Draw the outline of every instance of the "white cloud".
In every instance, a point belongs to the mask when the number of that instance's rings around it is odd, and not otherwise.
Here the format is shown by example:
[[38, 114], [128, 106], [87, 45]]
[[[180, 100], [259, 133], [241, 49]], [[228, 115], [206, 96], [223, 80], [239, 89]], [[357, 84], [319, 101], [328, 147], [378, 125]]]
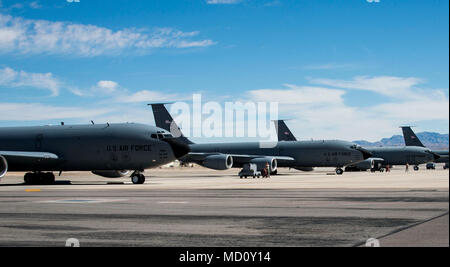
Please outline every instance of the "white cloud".
[[169, 101], [187, 99], [180, 96], [180, 95], [163, 92], [156, 91], [144, 90], [133, 92], [119, 85], [117, 82], [108, 80], [100, 80], [96, 85], [92, 87], [87, 90], [81, 90], [77, 88], [70, 88], [70, 91], [75, 95], [82, 97], [95, 97], [101, 99], [101, 103], [127, 103], [154, 102]]
[[127, 103], [148, 102], [155, 102], [168, 101], [172, 101], [177, 98], [177, 96], [172, 94], [167, 94], [162, 92], [143, 90], [127, 95], [126, 94], [116, 97], [115, 100], [117, 102]]
[[322, 85], [335, 87], [348, 89], [365, 90], [370, 91], [381, 94], [387, 96], [399, 98], [414, 98], [418, 95], [413, 91], [414, 87], [423, 82], [422, 80], [417, 78], [411, 77], [407, 77], [379, 76], [375, 77], [365, 76], [358, 76], [350, 80], [319, 79], [311, 79], [310, 82], [314, 84], [318, 84]]
[[107, 93], [111, 93], [115, 92], [118, 88], [118, 83], [113, 81], [102, 80], [104, 81], [99, 81], [97, 84], [97, 88], [98, 88], [103, 91]]
[[38, 1], [22, 1], [22, 3], [15, 3], [8, 6], [6, 5], [2, 5], [2, 1], [0, 0], [0, 8], [4, 8], [6, 10], [21, 9], [29, 7], [29, 8], [33, 9], [37, 9], [42, 8]]
[[39, 3], [38, 1], [34, 1], [29, 4], [30, 8], [34, 9], [38, 9], [42, 7]]
[[[412, 123], [418, 125], [422, 122], [431, 121], [439, 121], [448, 125], [449, 115], [449, 100], [447, 95], [439, 90], [425, 90], [415, 87], [421, 80], [416, 78], [388, 77], [382, 76], [365, 79], [357, 77], [350, 81], [340, 81], [324, 79], [317, 79], [312, 82], [343, 88], [367, 90], [386, 96], [386, 103], [376, 104], [369, 106], [352, 106], [345, 103], [345, 95], [351, 94], [351, 90], [322, 87], [287, 85], [285, 89], [269, 89], [253, 90], [248, 92], [248, 99], [256, 101], [275, 101], [279, 103], [280, 118], [286, 118], [291, 119], [288, 123], [297, 137], [301, 139], [315, 138], [320, 139], [336, 139], [353, 140], [364, 139], [372, 141], [398, 133], [398, 126]], [[386, 90], [387, 86], [396, 92], [391, 93]], [[378, 85], [383, 86], [380, 91]], [[402, 96], [400, 92], [407, 94]]]
[[4, 67], [6, 68], [0, 69], [0, 86], [13, 87], [33, 87], [43, 89], [50, 90], [53, 96], [58, 96], [61, 85], [60, 81], [54, 77], [52, 73], [31, 73], [23, 71], [17, 71], [8, 67]]
[[406, 122], [416, 121], [437, 120], [447, 120], [448, 124], [449, 116], [449, 102], [448, 98], [435, 99], [430, 97], [424, 96], [422, 100], [415, 100], [402, 102], [386, 103], [378, 105], [369, 109], [371, 111], [377, 114], [381, 117], [388, 119], [398, 120]]
[[[334, 139], [355, 140], [362, 139], [373, 141], [395, 134], [400, 134], [398, 126], [408, 124], [420, 125], [430, 121], [442, 123], [448, 127], [449, 115], [449, 97], [443, 90], [425, 90], [417, 87], [421, 80], [417, 78], [407, 78], [382, 76], [380, 77], [356, 77], [348, 81], [342, 80], [316, 79], [311, 82], [325, 84], [321, 86], [285, 84], [282, 88], [254, 90], [243, 92], [243, 99], [239, 101], [275, 101], [279, 103], [280, 118], [287, 118], [291, 119], [288, 124], [299, 139]], [[95, 105], [101, 108], [56, 107], [37, 104], [22, 104], [0, 103], [0, 115], [8, 120], [18, 120], [22, 121], [33, 120], [45, 120], [75, 118], [83, 122], [93, 119], [99, 122], [139, 122], [150, 123], [152, 119], [151, 111], [144, 104], [151, 102], [171, 102], [177, 100], [186, 100], [186, 96], [159, 91], [143, 90], [135, 92], [128, 90], [115, 81], [107, 80], [100, 80], [87, 90], [80, 90], [76, 88], [69, 88], [75, 95], [95, 97]], [[0, 69], [0, 85], [14, 86], [32, 86], [47, 89], [58, 88], [59, 82], [51, 74], [29, 73], [14, 70], [10, 68]], [[345, 101], [347, 96], [351, 94], [353, 90], [369, 90], [385, 96], [386, 102], [369, 106], [352, 106]], [[378, 90], [378, 85], [388, 86], [393, 90], [399, 90], [394, 93], [388, 93], [386, 89]], [[402, 97], [398, 91], [409, 94], [409, 97]], [[121, 105], [121, 103], [138, 103], [131, 105]], [[236, 101], [231, 98], [227, 101]]]
[[235, 4], [241, 1], [242, 0], [206, 0], [207, 4]]
[[343, 101], [342, 97], [346, 91], [333, 89], [319, 87], [305, 86], [298, 86], [289, 84], [285, 84], [286, 89], [265, 89], [255, 90], [249, 91], [250, 98], [256, 101], [271, 101], [278, 102], [284, 104], [312, 104], [319, 105], [339, 103]]
[[0, 53], [13, 52], [21, 54], [56, 54], [86, 56], [113, 55], [125, 52], [148, 51], [152, 49], [163, 48], [182, 48], [205, 47], [215, 44], [215, 42], [209, 39], [199, 40], [193, 40], [193, 38], [199, 35], [199, 31], [188, 32], [184, 32], [170, 28], [158, 28], [150, 32], [143, 29], [135, 29], [131, 28], [114, 31], [110, 29], [93, 25], [78, 24], [67, 22], [55, 22], [44, 20], [32, 20], [9, 16], [0, 14]]
[[[443, 92], [438, 90], [423, 92], [419, 89], [409, 86], [401, 87], [417, 96], [422, 96], [420, 101], [413, 98], [400, 99], [396, 97], [386, 98], [389, 102], [367, 106], [351, 106], [345, 102], [346, 95], [351, 94], [351, 90], [338, 89], [329, 87], [318, 86], [285, 84], [283, 88], [253, 90], [244, 92], [244, 98], [239, 101], [274, 101], [279, 103], [280, 118], [287, 118], [291, 119], [288, 124], [299, 139], [332, 139], [355, 140], [364, 139], [372, 142], [399, 132], [398, 126], [411, 123], [417, 124], [428, 121], [441, 121], [448, 124], [448, 108], [449, 102], [448, 98]], [[118, 88], [115, 92], [109, 95], [103, 95], [106, 105], [113, 103], [131, 103], [170, 102], [187, 98], [177, 94], [169, 94], [165, 92], [144, 90], [136, 92], [132, 92], [109, 80], [111, 87]], [[118, 110], [97, 119], [101, 121], [148, 121], [149, 111], [138, 105], [124, 113]], [[393, 80], [402, 80], [402, 77], [393, 77]], [[237, 125], [246, 124], [243, 122], [232, 122]], [[236, 101], [236, 99], [228, 99], [228, 101]], [[379, 77], [373, 77], [374, 81]]]

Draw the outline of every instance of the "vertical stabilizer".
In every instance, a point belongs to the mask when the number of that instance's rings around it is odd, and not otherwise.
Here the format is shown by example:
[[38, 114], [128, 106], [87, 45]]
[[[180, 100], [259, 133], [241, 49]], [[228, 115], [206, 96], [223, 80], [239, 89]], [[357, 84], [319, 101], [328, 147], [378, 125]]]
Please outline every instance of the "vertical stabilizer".
[[284, 121], [285, 120], [274, 120], [275, 127], [277, 132], [278, 140], [279, 141], [297, 141], [297, 140], [288, 127]]
[[180, 129], [166, 108], [163, 103], [157, 103], [155, 104], [148, 104], [153, 107], [152, 108], [156, 126], [170, 132], [174, 137], [175, 138], [182, 143], [187, 144], [192, 144], [194, 143], [184, 136]]
[[425, 147], [417, 136], [411, 128], [410, 126], [402, 126], [403, 135], [406, 147], [407, 146], [414, 146]]

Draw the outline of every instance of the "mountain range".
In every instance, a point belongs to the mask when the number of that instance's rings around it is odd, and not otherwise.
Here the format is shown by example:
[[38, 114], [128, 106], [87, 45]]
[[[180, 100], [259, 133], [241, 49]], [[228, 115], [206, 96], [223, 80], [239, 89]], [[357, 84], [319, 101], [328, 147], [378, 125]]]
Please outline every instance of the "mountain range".
[[[449, 134], [442, 134], [434, 132], [422, 132], [417, 134], [417, 136], [426, 147], [433, 149], [449, 149]], [[363, 140], [358, 140], [354, 142], [362, 146], [367, 147], [394, 146], [405, 146], [404, 140], [402, 135], [395, 135], [389, 138], [384, 138], [380, 140], [375, 142], [371, 142]]]

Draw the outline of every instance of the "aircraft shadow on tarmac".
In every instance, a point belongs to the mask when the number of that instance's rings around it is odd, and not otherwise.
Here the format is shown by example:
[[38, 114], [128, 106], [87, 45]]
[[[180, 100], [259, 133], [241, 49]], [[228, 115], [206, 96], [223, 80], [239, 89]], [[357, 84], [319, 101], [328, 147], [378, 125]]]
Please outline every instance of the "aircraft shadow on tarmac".
[[124, 185], [127, 183], [121, 182], [99, 182], [81, 183], [77, 183], [73, 184], [71, 181], [67, 180], [63, 180], [59, 181], [56, 181], [52, 184], [27, 184], [23, 183], [11, 184], [0, 184], [0, 187], [4, 187], [27, 186], [46, 186], [65, 185], [73, 185], [71, 186], [80, 185], [86, 186], [103, 185]]
[[[60, 185], [72, 185], [71, 181], [67, 180], [62, 180], [60, 181], [56, 181], [52, 184], [51, 185], [47, 184], [43, 184], [39, 185], [40, 184], [32, 185], [29, 186], [43, 186]], [[20, 186], [24, 186], [29, 185], [24, 183], [12, 184], [2, 184], [4, 183], [0, 184], [0, 187], [5, 187]]]
[[[36, 184], [14, 183], [0, 183], [0, 187], [28, 186], [43, 186], [66, 185], [121, 185], [127, 184], [119, 181], [116, 182], [106, 181], [105, 182], [101, 181], [81, 183], [78, 182], [74, 184], [69, 180], [57, 180], [52, 184]], [[231, 177], [226, 177], [222, 174], [212, 175], [208, 174], [206, 175], [196, 175], [197, 178], [220, 178], [222, 177], [228, 179]], [[271, 175], [271, 178], [275, 179], [278, 177], [296, 176], [297, 177], [300, 173], [280, 173], [275, 175]], [[232, 176], [231, 179], [239, 179], [239, 176]], [[169, 179], [186, 178], [184, 177], [175, 177], [173, 178], [167, 178]], [[250, 177], [246, 179], [253, 179], [257, 180], [259, 179]], [[302, 175], [308, 176], [309, 174], [306, 173]], [[258, 178], [261, 179], [268, 179], [266, 178]], [[153, 184], [155, 182], [149, 182]], [[322, 174], [327, 174], [326, 172]]]

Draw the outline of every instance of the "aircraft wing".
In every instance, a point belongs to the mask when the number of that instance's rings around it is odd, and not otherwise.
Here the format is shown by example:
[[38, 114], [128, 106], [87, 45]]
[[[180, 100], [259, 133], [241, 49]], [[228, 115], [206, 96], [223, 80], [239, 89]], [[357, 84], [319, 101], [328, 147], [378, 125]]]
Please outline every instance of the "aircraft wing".
[[[371, 160], [375, 163], [383, 163], [385, 160], [382, 158], [369, 158], [365, 160]], [[361, 161], [353, 162], [343, 166], [344, 167], [354, 166], [358, 164], [359, 163], [366, 161], [364, 160], [359, 160]]]
[[[291, 157], [287, 156], [280, 156], [260, 155], [256, 155], [236, 154], [226, 154], [232, 156], [234, 160], [238, 161], [236, 162], [241, 162], [257, 158], [261, 158], [268, 157], [274, 158], [278, 160], [287, 161], [294, 161], [295, 159]], [[202, 160], [206, 158], [207, 156], [214, 155], [223, 154], [221, 153], [209, 153], [193, 152], [189, 152], [187, 156], [192, 159], [197, 160]]]
[[5, 157], [8, 161], [11, 160], [30, 160], [34, 161], [51, 160], [56, 160], [60, 158], [56, 155], [52, 153], [44, 152], [37, 152], [17, 151], [0, 151], [0, 156], [1, 156]]

